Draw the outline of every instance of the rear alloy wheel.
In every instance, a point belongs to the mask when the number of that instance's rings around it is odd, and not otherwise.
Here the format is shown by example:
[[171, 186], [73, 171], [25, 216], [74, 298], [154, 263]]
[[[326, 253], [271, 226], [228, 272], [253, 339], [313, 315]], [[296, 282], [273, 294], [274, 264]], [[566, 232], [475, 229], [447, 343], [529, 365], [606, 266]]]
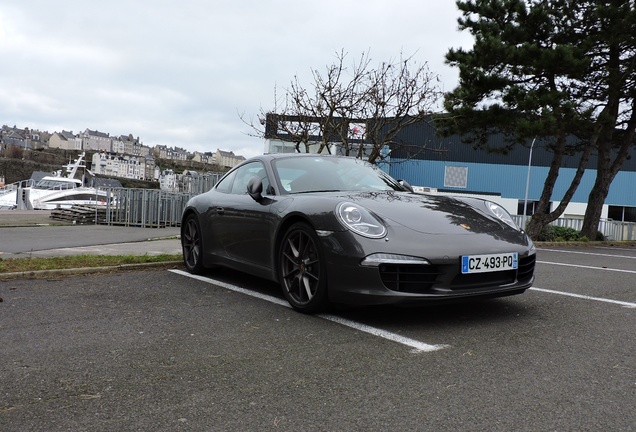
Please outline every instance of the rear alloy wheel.
[[197, 274], [203, 273], [204, 269], [202, 262], [202, 255], [203, 251], [201, 239], [201, 233], [196, 215], [191, 214], [186, 220], [183, 231], [182, 230], [181, 240], [184, 262], [186, 268], [190, 273]]
[[279, 257], [280, 272], [279, 276], [284, 295], [293, 308], [304, 313], [315, 313], [325, 308], [328, 302], [326, 274], [317, 236], [314, 230], [305, 223], [296, 223], [286, 232], [281, 245]]

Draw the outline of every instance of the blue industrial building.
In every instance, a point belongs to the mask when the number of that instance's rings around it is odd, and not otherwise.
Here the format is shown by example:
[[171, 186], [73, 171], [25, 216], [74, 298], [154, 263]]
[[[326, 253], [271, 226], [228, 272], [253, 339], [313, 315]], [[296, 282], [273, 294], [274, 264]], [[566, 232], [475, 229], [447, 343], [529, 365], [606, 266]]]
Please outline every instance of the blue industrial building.
[[[531, 144], [512, 146], [506, 154], [478, 149], [462, 141], [461, 136], [439, 137], [432, 122], [424, 122], [405, 129], [401, 135], [402, 144], [418, 151], [397, 150], [393, 152], [387, 171], [395, 178], [404, 179], [413, 185], [433, 188], [440, 192], [497, 195], [505, 199], [517, 200], [517, 209], [506, 207], [511, 213], [522, 214], [526, 196], [526, 184], [529, 177], [527, 214], [532, 214], [535, 203], [539, 200], [553, 155], [546, 147], [546, 142], [537, 140], [532, 148], [532, 160], [529, 166]], [[621, 221], [636, 222], [636, 157], [629, 157], [612, 183], [605, 204], [602, 217]], [[583, 178], [564, 215], [568, 217], [583, 217], [588, 197], [596, 177], [596, 158], [594, 154], [589, 161]], [[575, 173], [579, 160], [578, 155], [564, 157], [553, 195], [553, 208], [565, 193]], [[492, 135], [488, 147], [503, 149], [506, 144], [502, 135]], [[636, 156], [636, 147], [632, 147], [632, 156]]]

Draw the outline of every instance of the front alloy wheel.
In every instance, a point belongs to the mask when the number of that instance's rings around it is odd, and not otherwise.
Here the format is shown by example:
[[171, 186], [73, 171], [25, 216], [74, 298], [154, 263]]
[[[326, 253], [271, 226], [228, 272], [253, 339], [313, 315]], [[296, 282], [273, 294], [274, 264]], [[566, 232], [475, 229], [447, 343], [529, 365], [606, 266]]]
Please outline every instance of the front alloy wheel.
[[193, 214], [187, 217], [181, 237], [184, 262], [186, 268], [190, 273], [197, 274], [201, 274], [204, 269], [202, 262], [202, 252], [201, 233], [196, 215]]
[[279, 258], [280, 272], [280, 280], [284, 295], [293, 308], [304, 313], [313, 313], [325, 308], [327, 301], [327, 288], [325, 271], [317, 237], [314, 230], [308, 225], [304, 223], [297, 223], [286, 232], [281, 245]]

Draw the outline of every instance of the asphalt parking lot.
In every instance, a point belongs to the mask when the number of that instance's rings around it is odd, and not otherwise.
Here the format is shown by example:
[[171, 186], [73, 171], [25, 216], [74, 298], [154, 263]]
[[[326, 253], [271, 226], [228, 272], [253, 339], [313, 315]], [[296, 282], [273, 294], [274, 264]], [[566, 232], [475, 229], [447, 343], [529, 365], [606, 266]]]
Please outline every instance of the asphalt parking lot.
[[348, 431], [390, 430], [561, 431], [636, 430], [636, 247], [540, 247], [535, 286], [521, 296], [436, 307], [343, 309], [330, 315], [306, 316], [287, 308], [274, 284], [230, 271], [214, 272], [199, 280], [177, 270], [132, 272], [0, 283], [0, 431], [114, 430], [123, 431], [295, 430]]

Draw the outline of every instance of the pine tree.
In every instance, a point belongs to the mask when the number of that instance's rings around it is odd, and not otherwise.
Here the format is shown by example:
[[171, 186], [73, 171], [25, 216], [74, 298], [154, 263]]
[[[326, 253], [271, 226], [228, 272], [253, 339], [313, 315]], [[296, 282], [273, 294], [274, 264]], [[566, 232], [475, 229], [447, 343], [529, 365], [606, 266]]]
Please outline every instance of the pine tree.
[[[583, 233], [592, 239], [595, 235], [602, 207], [612, 181], [633, 146], [634, 116], [634, 19], [634, 3], [616, 0], [608, 2], [560, 0], [537, 1], [515, 0], [459, 0], [457, 4], [462, 13], [459, 23], [460, 29], [470, 31], [475, 40], [471, 50], [451, 49], [447, 54], [447, 63], [460, 69], [460, 84], [444, 98], [447, 113], [440, 122], [445, 133], [462, 133], [477, 147], [485, 146], [487, 135], [495, 131], [504, 132], [509, 139], [509, 146], [527, 143], [536, 138], [554, 152], [536, 212], [526, 230], [535, 238], [544, 226], [562, 214], [579, 184], [591, 154], [598, 152], [597, 183], [591, 193]], [[572, 182], [563, 197], [558, 197], [560, 204], [552, 212], [548, 211], [564, 155], [579, 153], [579, 164]]]

